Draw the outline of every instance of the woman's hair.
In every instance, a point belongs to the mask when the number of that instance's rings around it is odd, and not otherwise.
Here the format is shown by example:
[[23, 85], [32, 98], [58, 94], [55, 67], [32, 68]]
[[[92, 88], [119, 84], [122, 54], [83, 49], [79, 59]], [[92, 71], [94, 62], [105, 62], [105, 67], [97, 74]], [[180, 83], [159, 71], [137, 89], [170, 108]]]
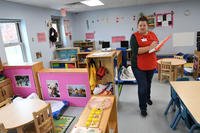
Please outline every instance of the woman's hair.
[[140, 21], [146, 21], [148, 25], [148, 20], [146, 16], [142, 16], [138, 19], [138, 23], [137, 23], [138, 25]]

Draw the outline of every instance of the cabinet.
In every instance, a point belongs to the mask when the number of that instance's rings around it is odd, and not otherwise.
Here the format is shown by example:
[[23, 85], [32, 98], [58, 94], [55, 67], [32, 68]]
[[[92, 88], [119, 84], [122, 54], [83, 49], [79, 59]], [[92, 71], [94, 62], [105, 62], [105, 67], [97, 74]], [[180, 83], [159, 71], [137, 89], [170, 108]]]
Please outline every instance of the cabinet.
[[[97, 51], [93, 53], [88, 55], [86, 58], [87, 58], [87, 63], [89, 75], [91, 75], [90, 67], [90, 63], [93, 62], [95, 63], [96, 71], [97, 75], [99, 70], [99, 69], [103, 67], [104, 71], [104, 75], [101, 77], [97, 76], [96, 80], [95, 81], [96, 86], [100, 84], [104, 84], [112, 83], [113, 93], [114, 95], [115, 93], [115, 89], [114, 85], [115, 81], [115, 70], [114, 72], [116, 65], [117, 67], [117, 51], [114, 51], [106, 52]], [[91, 86], [91, 90], [95, 89], [94, 88], [94, 86], [90, 84]], [[90, 76], [89, 78], [91, 78]]]
[[195, 80], [198, 76], [199, 78], [200, 70], [200, 51], [195, 50], [194, 55], [194, 61], [193, 72], [193, 76]]
[[13, 96], [13, 91], [12, 90], [10, 78], [9, 80], [8, 78], [0, 82], [0, 102], [1, 102], [7, 99], [8, 98]]
[[3, 71], [3, 67], [2, 62], [0, 57], [0, 72]]

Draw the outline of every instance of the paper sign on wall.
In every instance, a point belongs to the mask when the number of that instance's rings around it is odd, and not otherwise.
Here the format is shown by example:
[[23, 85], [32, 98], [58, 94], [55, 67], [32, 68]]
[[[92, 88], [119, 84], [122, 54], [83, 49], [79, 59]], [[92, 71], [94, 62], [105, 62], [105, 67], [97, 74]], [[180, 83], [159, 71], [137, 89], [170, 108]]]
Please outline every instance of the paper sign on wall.
[[46, 36], [44, 32], [40, 32], [42, 33], [37, 33], [37, 36], [38, 42], [46, 42]]
[[90, 33], [86, 33], [85, 35], [87, 40], [88, 39], [94, 39], [94, 32]]
[[69, 20], [64, 20], [64, 24], [65, 34], [67, 37], [69, 34]]
[[125, 36], [113, 36], [112, 39], [112, 43], [120, 42], [125, 40]]
[[61, 16], [65, 17], [67, 12], [67, 9], [65, 8], [61, 8], [60, 10]]

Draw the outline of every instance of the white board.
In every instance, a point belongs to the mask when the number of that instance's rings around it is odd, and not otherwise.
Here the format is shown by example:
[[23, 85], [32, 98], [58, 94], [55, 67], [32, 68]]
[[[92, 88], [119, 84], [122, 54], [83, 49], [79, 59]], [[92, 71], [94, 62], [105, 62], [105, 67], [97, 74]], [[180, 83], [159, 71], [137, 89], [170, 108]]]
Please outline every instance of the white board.
[[174, 47], [181, 46], [193, 46], [195, 42], [195, 33], [193, 32], [183, 32], [179, 33], [174, 33], [173, 36], [173, 45]]

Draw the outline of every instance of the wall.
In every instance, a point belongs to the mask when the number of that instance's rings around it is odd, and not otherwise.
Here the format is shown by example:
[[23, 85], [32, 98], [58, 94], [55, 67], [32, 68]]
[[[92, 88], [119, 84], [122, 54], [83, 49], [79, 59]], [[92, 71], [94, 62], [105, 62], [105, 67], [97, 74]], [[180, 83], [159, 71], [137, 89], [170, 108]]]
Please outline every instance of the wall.
[[[196, 0], [191, 0], [193, 1], [188, 1], [172, 3], [168, 3], [149, 5], [138, 6], [134, 6], [122, 8], [116, 8], [103, 10], [91, 11], [75, 14], [73, 14], [73, 33], [74, 40], [81, 40], [85, 39], [85, 32], [95, 32], [95, 38], [97, 49], [102, 46], [98, 44], [98, 40], [111, 41], [111, 36], [125, 35], [127, 40], [129, 40], [132, 33], [137, 30], [137, 18], [135, 22], [131, 18], [132, 15], [138, 17], [140, 12], [142, 12], [146, 15], [150, 15], [154, 13], [154, 12], [158, 13], [162, 13], [168, 11], [175, 11], [174, 18], [174, 28], [166, 27], [162, 28], [158, 27], [153, 29], [153, 30], [157, 35], [160, 40], [164, 39], [167, 36], [172, 33], [185, 32], [195, 32], [200, 30], [200, 23], [199, 25], [200, 18], [198, 17], [200, 13], [199, 7], [200, 1]], [[158, 54], [164, 54], [181, 52], [188, 53], [193, 53], [194, 49], [196, 49], [196, 44], [193, 44], [193, 46], [182, 47], [173, 47], [172, 39], [166, 43], [162, 49]], [[115, 18], [119, 16], [123, 16], [125, 18], [124, 21], [117, 23], [115, 22]], [[95, 20], [95, 24], [89, 23], [91, 29], [87, 30], [86, 20]], [[183, 12], [187, 9], [190, 9], [191, 15], [186, 17]], [[119, 43], [115, 44], [112, 44], [112, 48], [120, 47]], [[110, 18], [108, 22], [105, 21], [106, 18]], [[100, 19], [99, 23], [96, 22], [97, 19]], [[103, 22], [100, 21], [103, 19]], [[133, 32], [132, 30], [133, 27]]]
[[[28, 61], [43, 61], [45, 67], [49, 67], [49, 62], [53, 57], [53, 52], [55, 48], [56, 47], [50, 47], [48, 39], [48, 26], [47, 28], [46, 23], [50, 20], [52, 15], [56, 16], [60, 16], [60, 12], [55, 10], [30, 6], [19, 4], [14, 3], [10, 2], [0, 1], [0, 19], [21, 19], [22, 21], [22, 28], [23, 40], [25, 44], [28, 58]], [[37, 33], [40, 32], [45, 32], [47, 41], [43, 43], [38, 43], [37, 38]], [[3, 62], [6, 62], [6, 58], [5, 51], [3, 45], [0, 45], [0, 57], [2, 58]], [[69, 43], [68, 39], [62, 33], [62, 39], [65, 46], [67, 46]], [[42, 58], [38, 59], [36, 59], [35, 53], [39, 51], [43, 52], [42, 53]], [[62, 22], [61, 32], [64, 33], [64, 27]], [[71, 19], [71, 15], [69, 13], [68, 15], [65, 19]], [[3, 44], [1, 36], [0, 37], [0, 44]]]

